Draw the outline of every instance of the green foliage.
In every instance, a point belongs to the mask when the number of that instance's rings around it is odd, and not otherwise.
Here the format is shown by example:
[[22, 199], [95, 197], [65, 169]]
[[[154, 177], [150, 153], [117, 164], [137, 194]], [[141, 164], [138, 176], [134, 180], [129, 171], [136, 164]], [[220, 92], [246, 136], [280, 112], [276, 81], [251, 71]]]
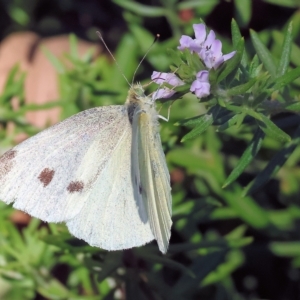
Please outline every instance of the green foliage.
[[[27, 226], [16, 226], [11, 219], [14, 210], [0, 201], [0, 300], [45, 298], [54, 299], [249, 299], [236, 279], [240, 270], [247, 272], [250, 267], [258, 273], [264, 267], [249, 263], [249, 256], [260, 262], [262, 253], [273, 259], [284, 259], [289, 262], [284, 271], [289, 275], [300, 267], [299, 221], [300, 213], [299, 125], [300, 49], [294, 41], [300, 30], [300, 14], [293, 15], [293, 23], [287, 21], [283, 31], [269, 29], [266, 35], [251, 30], [251, 41], [242, 37], [239, 27], [246, 27], [251, 18], [250, 1], [245, 1], [245, 6], [234, 0], [235, 13], [239, 18], [231, 23], [232, 49], [238, 52], [218, 69], [210, 71], [211, 96], [198, 100], [189, 90], [197, 72], [206, 68], [197, 55], [176, 49], [181, 34], [191, 34], [191, 25], [179, 20], [178, 14], [181, 10], [193, 8], [196, 15], [205, 18], [219, 1], [160, 1], [161, 5], [154, 6], [128, 1], [113, 1], [125, 9], [124, 14], [129, 30], [118, 43], [115, 56], [121, 69], [130, 82], [138, 63], [153, 40], [152, 34], [141, 26], [142, 17], [152, 18], [166, 15], [173, 36], [155, 45], [138, 71], [135, 79], [147, 84], [152, 70], [167, 71], [168, 65], [186, 84], [176, 88], [169, 122], [161, 122], [161, 136], [172, 179], [173, 213], [173, 225], [171, 242], [167, 255], [161, 255], [154, 242], [143, 247], [120, 251], [109, 252], [93, 247], [71, 236], [63, 224], [45, 224], [33, 218]], [[117, 66], [103, 54], [93, 61], [93, 49], [81, 57], [77, 53], [77, 38], [70, 34], [71, 51], [60, 61], [45, 48], [45, 53], [57, 70], [61, 99], [43, 106], [24, 104], [24, 75], [17, 66], [11, 70], [0, 98], [1, 138], [1, 153], [13, 144], [14, 138], [20, 131], [32, 136], [38, 130], [25, 121], [25, 112], [58, 106], [62, 108], [61, 119], [90, 107], [124, 103], [128, 87]], [[12, 1], [10, 12], [11, 18], [20, 24], [27, 24], [29, 12]], [[164, 99], [160, 114], [166, 117], [168, 107]], [[7, 135], [8, 122], [15, 124], [13, 134]], [[12, 108], [12, 98], [18, 99], [19, 109]], [[284, 1], [269, 1], [284, 6]], [[190, 21], [199, 24], [198, 16]], [[149, 91], [157, 89], [151, 84]], [[285, 5], [293, 6], [292, 0]]]

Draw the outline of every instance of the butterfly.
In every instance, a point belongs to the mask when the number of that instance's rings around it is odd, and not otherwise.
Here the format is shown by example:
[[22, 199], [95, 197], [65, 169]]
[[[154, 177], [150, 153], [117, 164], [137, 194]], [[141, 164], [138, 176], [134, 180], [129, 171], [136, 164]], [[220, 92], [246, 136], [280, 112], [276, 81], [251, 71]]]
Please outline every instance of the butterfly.
[[88, 244], [108, 250], [121, 250], [143, 245], [155, 239], [161, 252], [166, 253], [170, 238], [172, 203], [170, 177], [160, 139], [158, 116], [153, 97], [145, 96], [143, 87], [138, 83], [130, 87], [125, 104], [92, 108], [81, 112], [49, 128], [26, 140], [0, 156], [0, 199], [8, 204], [13, 203], [13, 207], [47, 222], [65, 222], [71, 234], [80, 239], [85, 240]]

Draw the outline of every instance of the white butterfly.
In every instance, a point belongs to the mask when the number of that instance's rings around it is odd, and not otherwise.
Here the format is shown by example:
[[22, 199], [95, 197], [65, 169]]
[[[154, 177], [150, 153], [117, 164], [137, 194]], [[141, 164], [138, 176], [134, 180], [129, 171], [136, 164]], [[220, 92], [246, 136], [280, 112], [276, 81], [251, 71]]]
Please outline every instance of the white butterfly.
[[66, 222], [67, 226], [72, 234], [94, 246], [109, 250], [125, 249], [146, 244], [156, 238], [161, 253], [166, 253], [170, 239], [171, 217], [171, 197], [170, 178], [161, 144], [159, 132], [158, 115], [153, 98], [145, 97], [142, 85], [135, 85], [130, 88], [125, 104], [93, 108], [79, 113], [45, 130], [8, 151], [0, 159], [0, 197], [6, 204], [13, 203], [14, 208], [22, 210], [37, 218], [49, 222]]

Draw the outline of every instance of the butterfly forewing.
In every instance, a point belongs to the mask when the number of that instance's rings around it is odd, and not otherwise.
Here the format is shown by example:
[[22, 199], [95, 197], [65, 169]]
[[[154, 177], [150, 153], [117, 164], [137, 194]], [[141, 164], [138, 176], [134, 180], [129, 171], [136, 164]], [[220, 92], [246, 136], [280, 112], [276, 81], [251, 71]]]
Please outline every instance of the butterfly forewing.
[[[172, 224], [171, 217], [171, 196], [170, 179], [158, 131], [157, 116], [155, 109], [142, 109], [138, 108], [136, 114], [133, 119], [133, 132], [137, 131], [133, 141], [133, 156], [138, 156], [139, 171], [134, 176], [141, 179], [137, 181], [137, 186], [146, 206], [150, 225], [154, 236], [158, 243], [160, 250], [164, 253], [166, 253], [168, 247], [170, 236], [170, 229]], [[132, 159], [136, 161], [136, 157]]]
[[[106, 107], [94, 108], [80, 113], [57, 124], [18, 145], [1, 157], [0, 162], [0, 198], [7, 203], [15, 202], [13, 206], [45, 221], [59, 222], [73, 218], [82, 208], [91, 190], [95, 178], [107, 162], [110, 155], [118, 143], [128, 122], [126, 106], [108, 106]], [[97, 152], [94, 148], [94, 155], [90, 155], [90, 150], [96, 142], [98, 146]], [[108, 135], [110, 148], [106, 147]], [[119, 127], [112, 125], [119, 123]]]

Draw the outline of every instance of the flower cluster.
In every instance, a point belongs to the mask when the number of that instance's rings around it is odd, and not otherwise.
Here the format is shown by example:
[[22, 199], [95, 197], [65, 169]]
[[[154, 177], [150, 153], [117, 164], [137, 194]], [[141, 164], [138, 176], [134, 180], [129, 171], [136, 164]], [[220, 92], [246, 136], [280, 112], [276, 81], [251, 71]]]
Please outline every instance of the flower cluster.
[[[217, 39], [213, 30], [210, 30], [207, 36], [205, 24], [194, 24], [193, 26], [195, 34], [195, 39], [185, 35], [180, 38], [178, 49], [182, 51], [187, 48], [192, 53], [196, 53], [202, 61], [207, 70], [200, 70], [196, 75], [196, 80], [191, 84], [190, 91], [195, 93], [198, 98], [202, 98], [207, 96], [210, 94], [209, 71], [212, 68], [216, 70], [221, 64], [235, 55], [236, 51], [223, 55], [222, 51], [222, 45], [221, 41]], [[151, 78], [155, 83], [160, 84], [167, 83], [175, 87], [185, 84], [184, 82], [178, 78], [174, 73], [165, 73], [153, 72]], [[175, 93], [172, 89], [164, 88], [158, 90], [155, 94], [154, 99], [167, 98], [171, 96]]]

